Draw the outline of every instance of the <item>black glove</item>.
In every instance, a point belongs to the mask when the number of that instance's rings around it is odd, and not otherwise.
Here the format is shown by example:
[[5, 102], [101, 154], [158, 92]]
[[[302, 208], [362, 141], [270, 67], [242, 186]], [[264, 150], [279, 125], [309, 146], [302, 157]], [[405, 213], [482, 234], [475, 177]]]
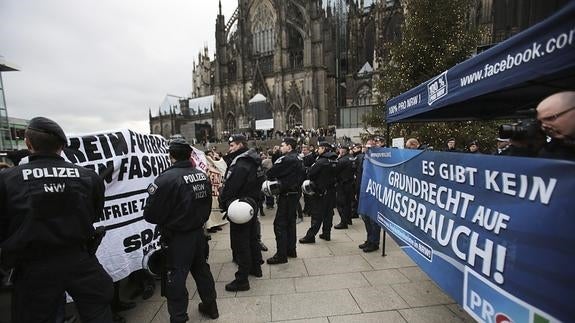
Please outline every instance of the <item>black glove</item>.
[[87, 247], [88, 253], [92, 256], [96, 254], [98, 248], [106, 233], [106, 230], [104, 226], [100, 226], [95, 229], [93, 236], [88, 240]]

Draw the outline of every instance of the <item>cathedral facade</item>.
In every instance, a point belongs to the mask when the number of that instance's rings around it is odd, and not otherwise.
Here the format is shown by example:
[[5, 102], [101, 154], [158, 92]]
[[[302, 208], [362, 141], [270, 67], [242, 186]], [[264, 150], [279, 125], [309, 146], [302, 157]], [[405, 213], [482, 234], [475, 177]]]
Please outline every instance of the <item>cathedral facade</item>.
[[[339, 107], [346, 104], [346, 89], [362, 90], [363, 98], [371, 99], [371, 75], [373, 63], [373, 44], [375, 40], [373, 18], [369, 19], [371, 31], [366, 35], [366, 25], [359, 22], [365, 16], [370, 17], [371, 8], [362, 1], [340, 8], [325, 7], [320, 0], [239, 0], [237, 9], [228, 20], [222, 14], [218, 15], [216, 25], [216, 59], [210, 63], [210, 93], [214, 95], [213, 125], [215, 134], [224, 132], [258, 128], [256, 120], [269, 117], [268, 127], [281, 131], [298, 126], [309, 128], [328, 127], [339, 123]], [[367, 63], [367, 79], [356, 80], [364, 87], [350, 86], [355, 80], [346, 78], [347, 70], [359, 70]], [[207, 75], [207, 66], [197, 67], [194, 75]], [[208, 85], [203, 81], [201, 86], [193, 86], [199, 95]], [[355, 44], [354, 50], [347, 50], [346, 41]], [[255, 107], [254, 98], [259, 98], [259, 107]], [[348, 19], [354, 18], [353, 29]], [[266, 99], [262, 109], [261, 103], [262, 96]], [[194, 76], [194, 80], [207, 78]], [[352, 29], [353, 35], [347, 33]]]

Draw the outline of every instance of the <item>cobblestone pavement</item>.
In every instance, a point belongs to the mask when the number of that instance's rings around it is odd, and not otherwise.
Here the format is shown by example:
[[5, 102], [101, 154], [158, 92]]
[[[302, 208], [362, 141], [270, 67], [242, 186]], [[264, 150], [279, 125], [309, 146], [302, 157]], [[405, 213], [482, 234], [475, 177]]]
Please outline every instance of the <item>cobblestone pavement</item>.
[[[213, 322], [305, 322], [316, 323], [325, 322], [423, 322], [427, 323], [474, 322], [453, 300], [439, 289], [401, 250], [388, 235], [386, 242], [386, 256], [382, 257], [381, 250], [367, 254], [357, 247], [365, 240], [365, 229], [361, 219], [353, 219], [354, 224], [345, 230], [332, 230], [331, 242], [317, 239], [315, 244], [304, 245], [297, 243], [297, 259], [290, 258], [288, 263], [272, 266], [263, 264], [263, 278], [250, 277], [251, 290], [243, 292], [227, 292], [224, 288], [225, 284], [233, 280], [236, 267], [232, 262], [229, 238], [229, 225], [223, 226], [223, 230], [212, 235], [209, 261], [216, 285], [220, 318]], [[137, 305], [134, 309], [121, 313], [129, 323], [155, 322], [169, 322], [166, 301], [160, 296], [159, 281], [154, 296], [147, 300], [135, 299]], [[275, 254], [275, 242], [273, 228], [274, 210], [265, 210], [267, 216], [261, 218], [262, 226], [262, 239], [270, 250], [263, 253], [264, 260]], [[197, 311], [199, 299], [194, 282], [190, 275], [188, 283], [190, 301], [188, 311], [191, 322], [208, 320]], [[298, 238], [302, 237], [310, 225], [310, 217], [305, 217], [303, 223], [297, 224]], [[130, 290], [129, 286], [123, 290], [123, 300], [129, 300]], [[338, 223], [340, 218], [336, 215], [333, 223]], [[0, 315], [0, 323], [7, 322]], [[3, 313], [8, 308], [0, 306]]]
[[[388, 235], [386, 242], [386, 256], [382, 257], [381, 250], [367, 254], [357, 247], [365, 240], [365, 229], [361, 219], [353, 219], [354, 224], [345, 230], [332, 230], [331, 242], [317, 239], [315, 244], [304, 245], [297, 243], [297, 259], [290, 258], [288, 264], [272, 265], [263, 264], [262, 269], [264, 274], [262, 278], [250, 277], [251, 290], [244, 292], [227, 292], [224, 288], [225, 284], [233, 280], [236, 267], [232, 262], [229, 238], [229, 226], [224, 226], [222, 231], [211, 235], [209, 263], [216, 283], [220, 318], [213, 322], [342, 322], [475, 322], [453, 300], [439, 289], [401, 250]], [[153, 298], [139, 302], [136, 308], [123, 314], [129, 322], [169, 322], [165, 299], [159, 296], [159, 288]], [[270, 250], [263, 253], [264, 259], [271, 257], [275, 252], [275, 242], [273, 228], [275, 210], [265, 210], [267, 216], [261, 217], [262, 227], [262, 239]], [[188, 312], [192, 322], [207, 320], [196, 311], [200, 300], [191, 276], [188, 281], [190, 300]], [[305, 217], [303, 223], [297, 224], [298, 238], [302, 237], [310, 225], [310, 217]], [[339, 218], [336, 213], [333, 223], [338, 223]]]

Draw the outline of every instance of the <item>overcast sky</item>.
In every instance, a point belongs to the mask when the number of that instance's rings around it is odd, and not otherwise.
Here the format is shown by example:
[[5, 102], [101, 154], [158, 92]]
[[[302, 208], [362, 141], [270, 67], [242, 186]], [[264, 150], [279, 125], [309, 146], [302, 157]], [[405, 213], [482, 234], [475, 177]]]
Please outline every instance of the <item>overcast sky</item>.
[[[199, 51], [207, 44], [213, 58], [215, 24], [218, 8], [218, 0], [0, 0], [0, 53], [6, 61], [16, 64], [21, 71], [2, 73], [9, 116], [27, 119], [37, 116], [46, 116], [60, 123], [67, 133], [75, 134], [122, 128], [128, 128], [145, 133], [149, 133], [148, 108], [157, 109], [167, 93], [189, 97], [192, 87], [192, 70]], [[222, 0], [222, 10], [227, 20], [236, 8], [238, 0]]]

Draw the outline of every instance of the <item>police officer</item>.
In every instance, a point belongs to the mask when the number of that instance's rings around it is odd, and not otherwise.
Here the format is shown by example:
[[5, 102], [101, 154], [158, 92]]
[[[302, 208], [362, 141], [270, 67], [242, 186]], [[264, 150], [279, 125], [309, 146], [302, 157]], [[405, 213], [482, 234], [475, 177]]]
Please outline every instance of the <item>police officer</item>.
[[334, 226], [335, 229], [346, 229], [352, 224], [351, 213], [352, 202], [354, 193], [353, 189], [354, 183], [354, 158], [349, 152], [349, 147], [345, 146], [341, 146], [339, 150], [339, 155], [337, 159], [338, 163], [337, 168], [337, 186], [336, 191], [337, 203], [337, 209], [341, 219], [340, 223]]
[[274, 231], [276, 238], [276, 244], [277, 250], [275, 255], [267, 260], [269, 265], [287, 263], [287, 257], [297, 258], [296, 247], [296, 215], [299, 204], [301, 186], [305, 176], [305, 172], [302, 160], [300, 159], [296, 150], [297, 144], [295, 138], [287, 137], [282, 142], [280, 148], [283, 155], [275, 161], [272, 167], [267, 173], [267, 178], [272, 181], [277, 180], [280, 184], [280, 190], [278, 198], [278, 207], [274, 221]]
[[[361, 217], [364, 222], [366, 230], [366, 240], [361, 244], [357, 246], [365, 252], [372, 252], [378, 250], [379, 246], [381, 228], [378, 223], [374, 221], [367, 215], [362, 214]], [[355, 190], [358, 201], [359, 202], [361, 187], [361, 183], [363, 171], [363, 165], [365, 154], [363, 151], [364, 148], [370, 149], [375, 144], [371, 138], [366, 143], [364, 147], [360, 145], [353, 148], [353, 153], [356, 158], [356, 170], [355, 179], [356, 177], [355, 186]]]
[[173, 165], [162, 173], [148, 188], [149, 195], [144, 212], [144, 218], [149, 222], [158, 225], [163, 241], [168, 247], [166, 251], [168, 271], [166, 294], [171, 323], [188, 321], [187, 309], [188, 305], [188, 291], [186, 287], [186, 281], [189, 271], [193, 276], [202, 302], [199, 305], [199, 311], [215, 320], [219, 316], [216, 300], [215, 284], [209, 266], [206, 262], [207, 245], [203, 227], [210, 215], [212, 202], [211, 189], [211, 184], [206, 174], [195, 168], [193, 163], [190, 159], [192, 148], [182, 138], [170, 141], [169, 154]]
[[314, 183], [315, 189], [315, 194], [310, 196], [311, 227], [303, 238], [299, 239], [299, 243], [314, 243], [316, 235], [321, 227], [323, 232], [318, 236], [326, 241], [330, 241], [331, 228], [334, 213], [333, 210], [335, 206], [335, 182], [337, 162], [337, 155], [331, 151], [333, 149], [330, 143], [326, 142], [320, 142], [318, 149], [318, 156], [316, 162], [312, 165], [308, 171], [308, 179]]
[[234, 200], [242, 198], [250, 199], [254, 205], [254, 214], [248, 222], [243, 224], [237, 224], [230, 221], [230, 234], [231, 246], [234, 259], [238, 265], [238, 270], [235, 274], [235, 279], [224, 287], [228, 291], [245, 291], [250, 289], [248, 276], [252, 275], [258, 277], [262, 276], [261, 266], [263, 262], [259, 240], [260, 224], [257, 217], [259, 201], [261, 197], [261, 185], [258, 181], [258, 169], [261, 164], [260, 155], [253, 149], [248, 149], [246, 137], [240, 134], [229, 137], [229, 152], [224, 158], [228, 166], [224, 178], [223, 188], [219, 198], [220, 209], [226, 211], [228, 207]]
[[82, 322], [112, 322], [111, 302], [113, 295], [113, 281], [95, 257], [96, 245], [92, 243], [95, 231], [93, 224], [103, 212], [105, 184], [94, 171], [67, 162], [59, 155], [67, 142], [64, 130], [55, 122], [42, 116], [31, 119], [25, 133], [25, 142], [31, 153], [28, 163], [0, 172], [0, 235], [1, 261], [6, 265], [15, 267], [13, 322], [53, 322], [65, 291], [74, 298]]

